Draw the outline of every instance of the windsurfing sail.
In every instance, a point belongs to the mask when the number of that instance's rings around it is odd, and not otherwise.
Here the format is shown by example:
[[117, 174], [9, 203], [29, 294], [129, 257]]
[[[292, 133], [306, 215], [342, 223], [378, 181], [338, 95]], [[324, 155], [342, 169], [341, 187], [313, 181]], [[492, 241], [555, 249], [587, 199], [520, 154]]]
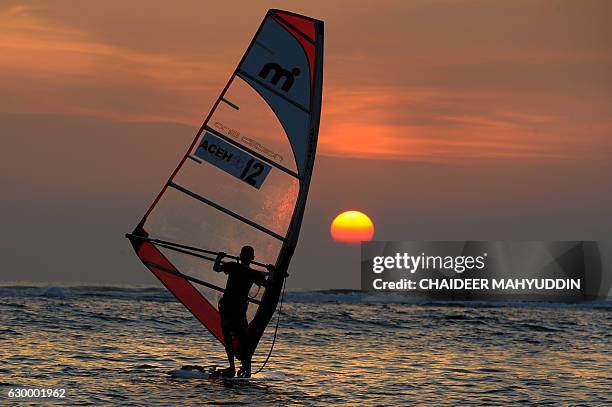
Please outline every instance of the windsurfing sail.
[[[314, 163], [321, 105], [323, 50], [323, 21], [280, 10], [269, 10], [249, 46], [186, 153], [134, 231], [127, 235], [141, 261], [222, 344], [223, 340], [218, 304], [226, 283], [226, 275], [211, 270], [217, 251], [237, 255], [245, 244], [255, 248], [256, 266], [273, 264], [282, 271], [287, 270], [297, 242]], [[252, 291], [247, 315], [250, 352], [251, 356], [276, 308], [284, 281], [277, 278], [270, 288]]]

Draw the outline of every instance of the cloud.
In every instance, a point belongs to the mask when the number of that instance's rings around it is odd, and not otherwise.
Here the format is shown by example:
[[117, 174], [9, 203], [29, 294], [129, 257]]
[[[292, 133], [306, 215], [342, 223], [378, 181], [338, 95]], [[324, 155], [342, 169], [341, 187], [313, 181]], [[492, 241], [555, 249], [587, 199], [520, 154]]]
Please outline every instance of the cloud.
[[58, 24], [52, 24], [40, 16], [41, 10], [23, 6], [14, 6], [0, 12], [0, 85], [4, 90], [4, 96], [0, 101], [0, 110], [4, 112], [21, 113], [44, 113], [89, 115], [114, 119], [144, 121], [149, 120], [192, 124], [200, 117], [188, 114], [196, 110], [189, 104], [194, 102], [194, 93], [212, 93], [218, 86], [215, 80], [216, 76], [227, 76], [226, 67], [209, 60], [191, 60], [177, 55], [149, 52], [109, 44], [85, 31]]
[[[387, 2], [383, 8], [367, 3], [348, 9], [337, 4], [313, 4], [304, 12], [323, 18], [327, 23], [325, 88], [319, 152], [323, 155], [458, 163], [484, 159], [608, 159], [612, 153], [610, 137], [612, 129], [612, 79], [608, 76], [612, 63], [611, 37], [602, 19], [561, 1], [559, 8], [546, 5], [531, 5], [527, 9], [506, 3], [440, 1], [436, 2]], [[232, 13], [225, 8], [195, 3], [172, 9], [157, 5], [152, 10], [137, 2], [123, 7], [112, 2], [79, 14], [69, 1], [32, 6], [16, 5], [0, 9], [0, 86], [3, 90], [0, 112], [21, 113], [44, 113], [98, 117], [123, 121], [155, 121], [186, 124], [197, 128], [219, 93], [258, 23], [253, 12], [266, 9], [264, 4], [252, 4], [241, 12]], [[203, 23], [199, 15], [216, 16]]]
[[[352, 91], [339, 89], [327, 91], [325, 99], [325, 119], [322, 124], [320, 142], [321, 150], [330, 155], [367, 158], [407, 159], [420, 161], [458, 163], [476, 159], [514, 158], [531, 159], [574, 159], [588, 155], [589, 159], [604, 158], [609, 155], [611, 149], [598, 151], [596, 146], [584, 145], [583, 139], [576, 134], [576, 126], [569, 121], [557, 116], [535, 112], [530, 113], [528, 109], [516, 111], [520, 106], [506, 106], [490, 99], [486, 94], [428, 89], [412, 89], [373, 88]], [[605, 124], [596, 131], [591, 129], [593, 138], [598, 133], [603, 135], [610, 131], [612, 126]], [[598, 146], [610, 144], [602, 139], [597, 141]]]

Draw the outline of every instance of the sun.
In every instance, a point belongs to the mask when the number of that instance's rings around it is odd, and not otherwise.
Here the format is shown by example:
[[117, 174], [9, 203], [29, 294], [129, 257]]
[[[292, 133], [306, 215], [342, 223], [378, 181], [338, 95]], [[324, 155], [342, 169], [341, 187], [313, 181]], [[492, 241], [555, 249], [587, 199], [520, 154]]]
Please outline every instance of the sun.
[[370, 241], [374, 235], [374, 225], [371, 219], [365, 214], [359, 211], [351, 210], [342, 213], [335, 217], [330, 226], [330, 232], [333, 239], [337, 242], [352, 244], [357, 244], [363, 241]]

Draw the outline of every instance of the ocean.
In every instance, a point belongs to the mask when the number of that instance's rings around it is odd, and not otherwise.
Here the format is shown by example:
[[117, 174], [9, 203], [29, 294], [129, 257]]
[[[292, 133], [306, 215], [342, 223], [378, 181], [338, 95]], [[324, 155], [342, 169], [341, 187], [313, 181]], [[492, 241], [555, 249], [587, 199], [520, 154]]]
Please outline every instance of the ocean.
[[[248, 381], [217, 381], [170, 378], [167, 372], [186, 364], [225, 366], [224, 350], [210, 335], [171, 295], [161, 288], [73, 287], [47, 286], [0, 286], [0, 405], [37, 405], [42, 401], [49, 404], [70, 405], [122, 404], [127, 405], [366, 405], [399, 406], [418, 404], [452, 405], [465, 404], [481, 405], [542, 404], [601, 405], [612, 404], [612, 301], [576, 304], [468, 302], [408, 302], [405, 297], [375, 296], [352, 291], [286, 292], [275, 349], [264, 371]], [[14, 398], [28, 393], [19, 389], [63, 389], [65, 398]], [[252, 366], [256, 369], [268, 353], [276, 319], [272, 321]]]

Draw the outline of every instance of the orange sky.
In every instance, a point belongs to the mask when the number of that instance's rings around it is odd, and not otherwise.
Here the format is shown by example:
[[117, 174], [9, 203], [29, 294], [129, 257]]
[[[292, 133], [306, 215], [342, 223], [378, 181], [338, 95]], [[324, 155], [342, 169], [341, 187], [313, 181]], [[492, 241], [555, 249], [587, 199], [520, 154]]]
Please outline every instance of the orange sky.
[[326, 21], [325, 90], [319, 152], [326, 155], [453, 162], [483, 158], [570, 159], [609, 159], [612, 152], [612, 83], [612, 26], [607, 19], [612, 12], [609, 2], [543, 2], [431, 1], [363, 2], [246, 2], [238, 8], [207, 2], [105, 2], [85, 7], [78, 1], [3, 2], [0, 8], [0, 86], [3, 90], [0, 112], [88, 115], [123, 121], [156, 121], [188, 124], [197, 128], [243, 52], [267, 7], [278, 6], [310, 14]]
[[299, 246], [292, 264], [290, 288], [337, 288], [358, 286], [358, 249], [335, 244], [329, 235], [330, 221], [343, 210], [360, 209], [374, 220], [377, 240], [556, 239], [609, 239], [612, 228], [612, 191], [609, 186], [612, 158], [612, 1], [483, 1], [442, 0], [420, 1], [246, 1], [237, 6], [224, 1], [126, 1], [83, 2], [79, 0], [7, 1], [0, 2], [0, 191], [0, 213], [4, 214], [0, 250], [3, 261], [2, 279], [17, 279], [154, 283], [121, 236], [132, 229], [182, 156], [240, 58], [268, 8], [283, 8], [325, 20], [325, 68], [323, 104], [317, 161]]

